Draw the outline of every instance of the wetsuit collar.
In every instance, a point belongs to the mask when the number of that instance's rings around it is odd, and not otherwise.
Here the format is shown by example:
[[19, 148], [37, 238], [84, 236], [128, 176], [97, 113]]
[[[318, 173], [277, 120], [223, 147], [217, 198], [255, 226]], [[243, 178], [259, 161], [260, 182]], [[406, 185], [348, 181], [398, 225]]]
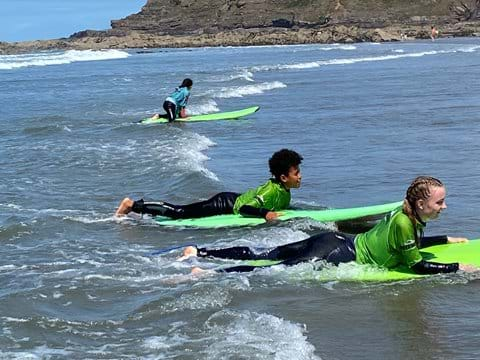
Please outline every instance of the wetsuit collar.
[[426, 222], [422, 221], [416, 212], [415, 210], [415, 217], [418, 222], [424, 227], [426, 226]]
[[277, 183], [282, 187], [285, 191], [290, 192], [290, 189], [287, 189], [284, 184], [284, 183], [279, 180], [275, 179], [277, 178], [272, 177], [271, 180], [272, 182]]

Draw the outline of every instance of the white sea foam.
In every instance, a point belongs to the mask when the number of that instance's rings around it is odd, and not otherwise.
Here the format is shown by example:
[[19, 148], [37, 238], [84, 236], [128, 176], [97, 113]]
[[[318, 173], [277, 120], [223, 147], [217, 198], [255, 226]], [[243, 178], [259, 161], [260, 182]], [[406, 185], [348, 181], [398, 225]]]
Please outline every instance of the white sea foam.
[[239, 73], [231, 76], [231, 79], [243, 79], [247, 81], [252, 82], [254, 81], [253, 77], [253, 73], [249, 71], [246, 69], [242, 69]]
[[85, 280], [114, 280], [114, 277], [112, 276], [103, 275], [99, 274], [92, 274], [84, 277]]
[[213, 247], [242, 246], [246, 246], [258, 249], [269, 248], [302, 240], [308, 238], [308, 234], [300, 230], [294, 230], [289, 227], [277, 227], [271, 228], [259, 229], [253, 233], [248, 235], [248, 237], [243, 237], [234, 239], [228, 238], [223, 239], [215, 243]]
[[200, 172], [212, 180], [219, 181], [218, 177], [212, 172], [207, 169], [203, 164], [210, 158], [201, 152], [216, 144], [205, 136], [194, 133], [190, 135], [194, 138], [182, 139], [180, 141], [180, 146], [175, 148], [176, 149], [174, 157], [177, 157], [177, 165], [184, 169], [196, 172]]
[[[111, 146], [115, 151], [114, 153], [120, 158], [131, 158], [133, 154], [137, 155], [135, 162], [141, 165], [141, 174], [145, 174], [158, 171], [159, 167], [163, 170], [173, 171], [173, 173], [196, 172], [201, 172], [208, 178], [218, 181], [218, 177], [206, 168], [204, 164], [210, 158], [202, 152], [209, 148], [216, 145], [212, 140], [202, 135], [178, 129], [172, 128], [170, 137], [159, 139], [154, 138], [146, 142], [142, 142], [132, 139], [124, 143], [120, 146], [116, 145]], [[100, 153], [95, 158], [103, 162], [105, 157], [111, 157], [112, 151], [106, 151], [97, 145], [93, 146], [82, 144], [72, 144], [69, 148], [70, 151], [75, 151], [79, 148], [84, 152], [86, 150]], [[152, 151], [145, 152], [145, 145]], [[98, 221], [110, 221], [110, 219], [101, 219]]]
[[463, 46], [455, 49], [443, 50], [435, 50], [409, 53], [397, 52], [395, 54], [372, 56], [353, 58], [341, 58], [326, 60], [313, 61], [302, 63], [285, 64], [265, 65], [252, 67], [252, 72], [283, 70], [317, 68], [317, 67], [333, 65], [346, 65], [367, 62], [374, 62], [396, 60], [406, 58], [414, 58], [452, 53], [461, 52], [474, 52], [478, 50], [480, 46], [469, 45], [471, 46]]
[[206, 343], [210, 342], [205, 350], [208, 359], [224, 359], [233, 353], [243, 358], [257, 358], [292, 359], [320, 359], [315, 353], [315, 347], [307, 341], [306, 331], [305, 327], [268, 314], [263, 314], [247, 311], [238, 312], [223, 310], [212, 315], [206, 322]]
[[230, 87], [225, 87], [218, 90], [212, 90], [211, 93], [213, 97], [220, 98], [228, 98], [241, 97], [249, 95], [261, 94], [267, 91], [275, 89], [288, 87], [284, 83], [277, 81], [272, 82], [266, 82], [258, 84], [242, 86]]
[[95, 218], [84, 216], [67, 216], [62, 219], [83, 223], [86, 224], [105, 223], [114, 222], [118, 222], [119, 218], [112, 215], [113, 216]]
[[217, 104], [213, 99], [209, 99], [206, 103], [195, 104], [189, 105], [187, 109], [187, 113], [190, 115], [207, 114], [211, 113], [218, 112], [220, 111]]
[[209, 81], [216, 82], [226, 82], [239, 79], [245, 80], [250, 82], [254, 81], [253, 77], [253, 73], [247, 69], [243, 68], [244, 69], [239, 69], [237, 73], [225, 75], [221, 75], [213, 76], [213, 77], [209, 79]]
[[29, 322], [30, 320], [25, 318], [21, 318], [7, 317], [2, 317], [1, 319], [6, 322], [22, 323]]
[[31, 54], [11, 55], [0, 55], [0, 70], [8, 70], [32, 66], [42, 66], [68, 64], [75, 62], [96, 61], [116, 59], [121, 59], [130, 56], [127, 52], [113, 49], [111, 50], [101, 50], [97, 51], [91, 50], [70, 50], [62, 52], [51, 52]]
[[188, 338], [177, 334], [172, 335], [174, 336], [156, 336], [150, 337], [144, 340], [143, 347], [148, 349], [163, 350], [168, 350], [182, 345], [188, 342]]
[[324, 47], [323, 46], [319, 49], [324, 51], [339, 50], [348, 50], [346, 51], [356, 50], [357, 48], [356, 46], [352, 45], [333, 44], [332, 45]]
[[190, 353], [194, 348], [198, 358], [212, 359], [243, 358], [288, 360], [293, 359], [321, 359], [315, 353], [315, 348], [307, 339], [305, 326], [301, 324], [296, 324], [272, 315], [245, 311], [220, 310], [209, 317], [202, 329], [196, 330], [194, 335], [189, 324], [178, 324], [176, 329], [172, 329], [166, 334], [148, 337], [143, 341], [143, 348], [151, 350], [161, 351], [165, 358], [177, 357], [182, 353]]
[[459, 52], [466, 52], [468, 53], [477, 51], [480, 47], [479, 45], [467, 45], [458, 49]]
[[[93, 211], [89, 211], [74, 209], [63, 209], [47, 208], [43, 209], [29, 208], [25, 208], [21, 206], [14, 204], [1, 204], [0, 202], [0, 206], [4, 206], [12, 208], [20, 212], [34, 213], [38, 215], [58, 216], [64, 219], [68, 219], [82, 221], [81, 218], [86, 222], [90, 223], [103, 222], [108, 222], [112, 220], [112, 217], [106, 218], [93, 218], [90, 216], [100, 216], [97, 212]], [[24, 224], [20, 223], [21, 226], [27, 226]]]
[[49, 358], [67, 358], [71, 353], [71, 352], [61, 349], [50, 348], [46, 345], [42, 345], [35, 348], [29, 351], [17, 352], [12, 352], [8, 351], [0, 350], [0, 358], [11, 359], [17, 359], [28, 360], [33, 359], [37, 360]]

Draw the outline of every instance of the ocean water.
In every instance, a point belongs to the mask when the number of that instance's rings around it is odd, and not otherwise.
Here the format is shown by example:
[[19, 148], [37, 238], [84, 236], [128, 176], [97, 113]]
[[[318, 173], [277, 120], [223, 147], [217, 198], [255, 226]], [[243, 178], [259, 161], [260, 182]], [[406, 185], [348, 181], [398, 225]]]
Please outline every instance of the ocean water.
[[[123, 196], [184, 203], [204, 199], [220, 191], [243, 191], [268, 179], [267, 160], [274, 151], [287, 146], [304, 155], [302, 188], [292, 191], [294, 206], [311, 208], [360, 206], [400, 200], [413, 177], [423, 174], [436, 176], [446, 183], [448, 211], [428, 226], [428, 234], [444, 234], [480, 238], [480, 165], [480, 39], [468, 38], [419, 42], [180, 49], [44, 52], [30, 55], [0, 56], [0, 359], [368, 359], [479, 359], [480, 286], [478, 275], [458, 274], [392, 283], [343, 282], [341, 276], [361, 269], [348, 265], [326, 270], [336, 273], [337, 281], [321, 282], [309, 263], [289, 268], [275, 267], [246, 274], [226, 274], [196, 278], [189, 274], [193, 265], [211, 268], [224, 262], [201, 259], [178, 263], [179, 250], [151, 257], [154, 250], [194, 243], [209, 246], [246, 245], [266, 247], [299, 240], [336, 225], [301, 219], [278, 224], [247, 228], [207, 230], [158, 228], [150, 218], [114, 219], [113, 212]], [[164, 97], [187, 76], [195, 80], [188, 110], [194, 114], [227, 111], [259, 104], [261, 111], [242, 120], [145, 126], [136, 121], [161, 109]]]

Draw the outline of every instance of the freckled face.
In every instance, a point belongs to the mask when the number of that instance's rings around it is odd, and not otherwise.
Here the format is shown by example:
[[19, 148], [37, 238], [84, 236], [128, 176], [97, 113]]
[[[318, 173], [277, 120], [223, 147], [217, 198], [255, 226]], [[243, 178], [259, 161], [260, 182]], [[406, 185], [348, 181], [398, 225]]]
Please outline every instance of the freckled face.
[[424, 200], [417, 200], [417, 213], [424, 222], [438, 218], [440, 214], [443, 210], [447, 208], [445, 200], [446, 195], [446, 191], [445, 187], [436, 187], [434, 186], [430, 188], [430, 195], [428, 199]]

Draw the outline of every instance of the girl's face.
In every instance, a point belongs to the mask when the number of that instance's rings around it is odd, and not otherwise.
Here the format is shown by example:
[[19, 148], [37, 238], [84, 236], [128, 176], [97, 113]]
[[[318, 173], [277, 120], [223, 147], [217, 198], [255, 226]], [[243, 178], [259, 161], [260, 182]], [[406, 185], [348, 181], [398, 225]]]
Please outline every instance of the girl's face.
[[446, 194], [446, 190], [444, 186], [440, 187], [432, 186], [430, 189], [430, 194], [429, 198], [425, 200], [421, 199], [417, 201], [417, 213], [421, 219], [421, 220], [425, 222], [438, 218], [440, 214], [443, 210], [447, 208], [445, 200]]

